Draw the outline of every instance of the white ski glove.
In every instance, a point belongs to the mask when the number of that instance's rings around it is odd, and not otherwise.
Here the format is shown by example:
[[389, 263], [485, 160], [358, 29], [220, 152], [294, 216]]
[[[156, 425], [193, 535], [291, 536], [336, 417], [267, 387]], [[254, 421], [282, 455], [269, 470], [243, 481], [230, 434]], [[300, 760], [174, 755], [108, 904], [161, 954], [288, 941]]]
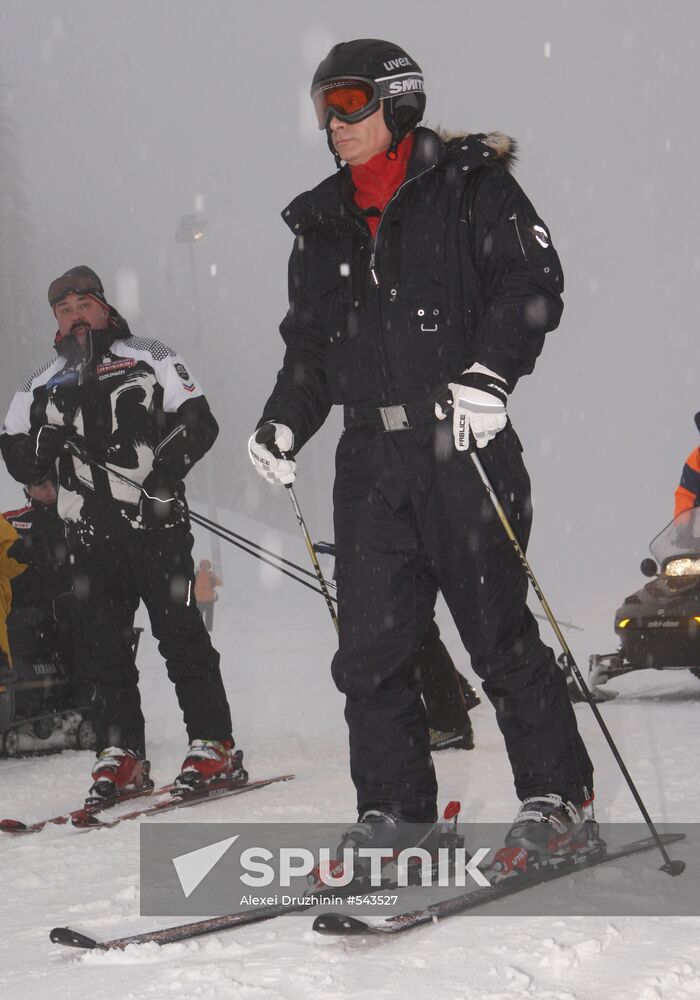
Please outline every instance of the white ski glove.
[[267, 422], [251, 435], [248, 444], [248, 449], [251, 460], [257, 472], [271, 484], [288, 486], [292, 484], [296, 477], [296, 461], [282, 456], [292, 452], [294, 444], [294, 435], [291, 429], [286, 425], [273, 422]]
[[459, 381], [448, 383], [448, 391], [435, 403], [435, 412], [438, 419], [444, 420], [451, 404], [453, 411], [453, 436], [457, 451], [468, 451], [470, 446], [470, 431], [478, 448], [483, 448], [506, 426], [507, 420], [506, 414], [507, 388], [506, 380], [481, 364], [476, 363], [462, 373]]

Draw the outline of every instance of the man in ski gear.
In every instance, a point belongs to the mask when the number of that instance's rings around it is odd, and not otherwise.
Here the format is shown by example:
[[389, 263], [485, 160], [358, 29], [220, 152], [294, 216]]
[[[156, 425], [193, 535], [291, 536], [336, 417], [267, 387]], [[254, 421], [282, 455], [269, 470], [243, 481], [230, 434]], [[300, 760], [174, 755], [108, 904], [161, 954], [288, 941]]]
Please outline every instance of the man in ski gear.
[[[11, 719], [19, 721], [23, 714], [46, 716], [47, 724], [54, 708], [53, 723], [58, 731], [65, 731], [63, 714], [70, 704], [79, 705], [83, 699], [80, 687], [71, 695], [69, 686], [74, 678], [75, 657], [72, 636], [75, 616], [71, 614], [72, 579], [63, 521], [57, 513], [57, 485], [54, 471], [40, 473], [24, 489], [27, 502], [22, 507], [5, 512], [4, 516], [19, 535], [9, 554], [28, 565], [26, 571], [12, 582], [12, 609], [7, 622], [9, 640], [14, 662], [14, 683], [19, 684], [12, 699]], [[49, 664], [49, 669], [40, 692], [34, 686], [36, 664]], [[42, 749], [42, 740], [49, 736], [44, 730], [36, 748]], [[23, 698], [17, 697], [20, 690], [24, 692]], [[26, 745], [22, 752], [30, 752]]]
[[27, 502], [19, 508], [4, 512], [4, 516], [17, 532], [19, 537], [12, 554], [28, 564], [27, 570], [13, 584], [13, 608], [15, 612], [20, 608], [43, 609], [49, 617], [54, 615], [53, 603], [56, 597], [70, 588], [71, 577], [63, 522], [57, 511], [57, 486], [55, 476], [51, 471], [38, 475], [34, 480], [26, 485], [24, 490]]
[[[579, 735], [565, 680], [526, 605], [527, 579], [467, 453], [472, 439], [523, 546], [527, 543], [531, 521], [530, 486], [518, 439], [506, 415], [506, 404], [519, 379], [532, 371], [547, 333], [560, 323], [563, 276], [548, 230], [510, 172], [515, 144], [499, 132], [446, 138], [418, 125], [425, 107], [422, 70], [402, 48], [378, 39], [362, 39], [335, 45], [314, 76], [310, 95], [339, 171], [291, 202], [282, 215], [296, 238], [289, 269], [289, 310], [280, 328], [286, 348], [283, 366], [259, 423], [274, 426], [274, 442], [267, 446], [268, 428], [251, 436], [248, 452], [258, 473], [280, 485], [294, 480], [297, 453], [323, 423], [332, 405], [343, 405], [345, 429], [337, 449], [334, 505], [340, 633], [332, 675], [346, 699], [351, 765], [360, 818], [430, 822], [436, 818], [436, 787], [424, 707], [410, 666], [428, 626], [438, 588], [442, 592], [498, 717], [521, 800], [554, 796], [578, 810], [590, 797], [592, 766]], [[548, 797], [533, 822], [547, 823]], [[439, 421], [452, 408], [452, 421]]]
[[[675, 492], [675, 500], [674, 519], [679, 515], [700, 505], [700, 447], [693, 450], [687, 458], [682, 471], [680, 482]], [[700, 411], [694, 417], [699, 432], [700, 430]]]
[[58, 483], [58, 513], [64, 522], [72, 570], [76, 668], [90, 698], [99, 751], [89, 800], [106, 798], [150, 783], [137, 672], [132, 653], [132, 617], [139, 600], [143, 600], [184, 716], [191, 747], [176, 781], [187, 788], [204, 781], [245, 779], [233, 746], [230, 714], [219, 668], [219, 655], [213, 648], [193, 598], [192, 540], [182, 480], [215, 441], [219, 430], [206, 399], [181, 357], [160, 341], [133, 337], [125, 320], [106, 300], [102, 282], [92, 269], [78, 265], [50, 283], [48, 299], [59, 326], [54, 343], [57, 357], [40, 366], [13, 397], [0, 438], [0, 447], [10, 474], [23, 483], [55, 470]]

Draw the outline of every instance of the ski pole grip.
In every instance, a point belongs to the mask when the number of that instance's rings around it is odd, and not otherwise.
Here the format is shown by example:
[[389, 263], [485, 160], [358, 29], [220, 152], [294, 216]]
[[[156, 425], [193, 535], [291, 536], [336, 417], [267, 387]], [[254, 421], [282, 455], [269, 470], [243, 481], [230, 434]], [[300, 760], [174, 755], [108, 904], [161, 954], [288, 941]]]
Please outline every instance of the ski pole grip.
[[[276, 429], [273, 422], [267, 422], [260, 427], [255, 436], [255, 439], [257, 443], [265, 446], [275, 458], [286, 460], [288, 457], [286, 453], [281, 450], [275, 442], [276, 436]], [[292, 483], [284, 483], [285, 489], [289, 490], [292, 489]]]
[[[256, 442], [267, 447], [271, 444], [274, 445], [276, 434], [276, 430], [274, 424], [271, 422], [267, 422], [260, 427], [257, 431], [255, 437]], [[276, 447], [275, 445], [275, 450], [280, 451]]]

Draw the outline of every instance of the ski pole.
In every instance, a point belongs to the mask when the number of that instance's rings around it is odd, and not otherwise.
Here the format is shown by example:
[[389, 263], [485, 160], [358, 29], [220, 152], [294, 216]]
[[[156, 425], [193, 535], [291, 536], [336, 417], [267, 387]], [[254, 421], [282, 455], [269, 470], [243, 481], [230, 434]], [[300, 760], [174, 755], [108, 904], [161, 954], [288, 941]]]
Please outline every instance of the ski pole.
[[[304, 580], [242, 544], [234, 539], [239, 539], [252, 547], [297, 570], [306, 576], [316, 580], [316, 574], [246, 538], [239, 535], [190, 509], [188, 513], [192, 521], [274, 568], [315, 592], [321, 594], [326, 600], [335, 601], [334, 597]], [[101, 470], [129, 486], [144, 493], [149, 499], [155, 499], [150, 497], [139, 483], [90, 457], [74, 440], [68, 439], [68, 447], [80, 460]], [[327, 587], [336, 587], [331, 582]]]
[[333, 602], [319, 563], [292, 484], [284, 484], [287, 490], [311, 560], [335, 629], [339, 633], [339, 624]]
[[[281, 563], [290, 567], [305, 576], [316, 579], [315, 573], [276, 553], [216, 522], [211, 520], [203, 515], [190, 509], [190, 517], [199, 525], [213, 532], [225, 532], [226, 539], [234, 544], [233, 538], [249, 547], [243, 549], [256, 557], [258, 551], [273, 557]], [[335, 584], [327, 580], [327, 587], [335, 589]], [[255, 548], [256, 552], [250, 551]]]
[[655, 842], [662, 856], [664, 863], [661, 870], [673, 876], [681, 874], [685, 868], [685, 862], [671, 859], [644, 803], [594, 700], [544, 595], [536, 579], [524, 552], [516, 536], [505, 512], [476, 452], [472, 447], [469, 453], [474, 466], [485, 487], [503, 527], [531, 583], [569, 663], [583, 694], [595, 717]]
[[[208, 530], [219, 537], [270, 566], [316, 593], [325, 596], [322, 590], [306, 580], [302, 579], [271, 560], [229, 537], [228, 529], [222, 528], [214, 522], [204, 523], [205, 519], [200, 515], [190, 509], [189, 514], [191, 520], [196, 524]], [[306, 575], [315, 579], [314, 574], [299, 567], [300, 571]], [[271, 553], [275, 558], [285, 562], [290, 562], [275, 554]], [[336, 597], [330, 596], [331, 601], [337, 601]]]
[[[298, 502], [292, 483], [284, 484], [288, 494], [313, 566], [314, 572], [320, 586], [335, 629], [339, 632], [339, 625], [335, 609], [324, 577], [309, 533]], [[275, 427], [271, 424], [265, 424], [256, 432], [256, 441], [260, 444], [274, 448], [274, 452], [285, 460], [290, 460], [285, 452], [281, 451], [275, 444]]]

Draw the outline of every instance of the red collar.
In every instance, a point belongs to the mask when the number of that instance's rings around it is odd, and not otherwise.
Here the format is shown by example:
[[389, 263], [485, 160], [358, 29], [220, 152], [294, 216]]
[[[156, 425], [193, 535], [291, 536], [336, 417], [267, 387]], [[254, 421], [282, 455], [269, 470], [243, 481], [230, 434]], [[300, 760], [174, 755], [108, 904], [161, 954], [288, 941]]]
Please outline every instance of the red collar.
[[[413, 134], [411, 133], [398, 145], [396, 159], [388, 159], [385, 152], [379, 153], [363, 164], [351, 168], [352, 181], [355, 187], [354, 200], [362, 211], [374, 206], [382, 212], [397, 189], [404, 181], [413, 146]], [[375, 235], [380, 216], [368, 216], [367, 221], [373, 236]]]

